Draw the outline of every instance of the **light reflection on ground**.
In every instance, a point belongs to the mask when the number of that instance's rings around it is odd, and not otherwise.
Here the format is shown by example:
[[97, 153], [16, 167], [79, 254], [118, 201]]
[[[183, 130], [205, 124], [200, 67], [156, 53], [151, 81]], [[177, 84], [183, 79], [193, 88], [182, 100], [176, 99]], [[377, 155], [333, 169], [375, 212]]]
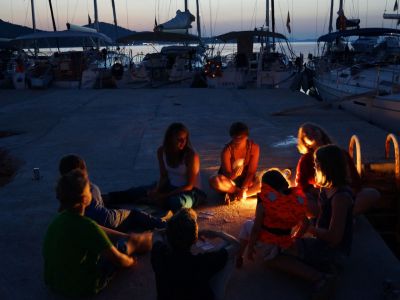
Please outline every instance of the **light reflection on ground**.
[[289, 135], [282, 141], [272, 144], [272, 147], [277, 148], [283, 148], [292, 146], [297, 144], [297, 137], [293, 136], [294, 135]]

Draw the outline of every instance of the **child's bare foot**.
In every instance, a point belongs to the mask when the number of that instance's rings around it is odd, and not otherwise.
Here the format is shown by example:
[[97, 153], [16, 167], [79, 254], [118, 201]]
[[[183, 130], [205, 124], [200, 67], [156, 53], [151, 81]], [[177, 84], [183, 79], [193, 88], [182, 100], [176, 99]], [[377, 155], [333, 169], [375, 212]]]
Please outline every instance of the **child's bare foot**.
[[242, 269], [243, 263], [243, 258], [242, 256], [238, 256], [237, 258], [236, 256], [236, 268], [240, 269], [241, 267]]
[[232, 194], [226, 193], [225, 196], [225, 203], [226, 205], [230, 205], [230, 203], [235, 201], [238, 200], [239, 200], [236, 194]]

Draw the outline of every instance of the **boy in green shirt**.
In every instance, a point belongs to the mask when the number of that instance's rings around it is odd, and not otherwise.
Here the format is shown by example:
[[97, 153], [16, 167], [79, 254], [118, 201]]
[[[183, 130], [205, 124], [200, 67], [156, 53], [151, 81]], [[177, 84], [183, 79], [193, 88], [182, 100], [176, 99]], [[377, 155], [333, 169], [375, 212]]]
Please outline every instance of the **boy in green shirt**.
[[92, 199], [89, 181], [85, 173], [80, 170], [74, 170], [64, 175], [59, 179], [56, 190], [61, 205], [65, 210], [58, 214], [48, 228], [45, 238], [43, 247], [45, 283], [55, 292], [68, 296], [89, 296], [97, 293], [106, 286], [114, 272], [114, 268], [109, 266], [122, 267], [131, 267], [137, 262], [130, 255], [134, 253], [142, 253], [151, 249], [151, 234], [136, 234], [128, 235], [112, 230], [107, 231], [111, 238], [120, 239], [124, 237], [127, 241], [125, 245], [124, 253], [120, 252], [112, 243], [106, 233], [92, 220], [84, 216], [85, 209], [90, 203]]

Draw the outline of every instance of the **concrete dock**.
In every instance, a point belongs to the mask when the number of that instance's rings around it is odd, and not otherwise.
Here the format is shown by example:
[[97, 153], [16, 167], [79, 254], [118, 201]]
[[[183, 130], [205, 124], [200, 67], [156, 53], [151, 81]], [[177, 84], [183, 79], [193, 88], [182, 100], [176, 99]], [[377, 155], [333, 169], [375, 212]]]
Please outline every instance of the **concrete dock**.
[[[228, 129], [231, 123], [241, 120], [250, 126], [250, 135], [261, 147], [260, 169], [270, 167], [295, 168], [299, 155], [296, 148], [295, 139], [299, 125], [308, 120], [317, 123], [325, 128], [339, 145], [346, 148], [352, 134], [357, 134], [361, 142], [364, 163], [383, 160], [386, 132], [337, 109], [320, 108], [317, 101], [299, 93], [277, 90], [154, 89], [150, 90], [57, 90], [52, 89], [43, 91], [28, 91], [0, 90], [0, 130], [16, 131], [21, 134], [0, 139], [0, 148], [8, 149], [11, 154], [24, 162], [13, 181], [0, 189], [0, 250], [1, 256], [0, 299], [52, 299], [56, 297], [46, 290], [43, 280], [42, 242], [48, 225], [56, 213], [58, 205], [54, 190], [57, 177], [58, 160], [67, 153], [76, 153], [85, 158], [92, 181], [100, 187], [103, 193], [152, 182], [159, 178], [155, 151], [161, 143], [165, 129], [171, 122], [184, 122], [190, 130], [192, 143], [200, 155], [202, 177], [205, 191], [209, 191], [207, 178], [218, 169], [221, 148], [229, 139]], [[349, 262], [339, 280], [336, 299], [382, 299], [382, 281], [386, 278], [400, 279], [400, 263], [364, 218], [359, 218], [355, 226], [353, 251]], [[235, 270], [228, 287], [226, 299], [232, 300], [253, 299], [306, 299], [310, 290], [307, 283], [263, 268], [260, 263], [245, 262], [243, 269]], [[149, 255], [145, 255], [135, 268], [121, 272], [106, 290], [95, 299], [156, 299], [155, 283], [149, 260]], [[200, 209], [215, 212], [215, 216], [209, 220], [200, 220], [200, 227], [220, 229], [237, 236], [242, 222], [254, 216], [255, 203], [250, 201], [226, 206], [218, 205], [215, 194], [209, 192], [209, 205]], [[317, 107], [281, 116], [272, 116], [274, 112], [315, 103]], [[33, 167], [39, 167], [42, 177], [40, 181], [32, 181], [32, 171]]]

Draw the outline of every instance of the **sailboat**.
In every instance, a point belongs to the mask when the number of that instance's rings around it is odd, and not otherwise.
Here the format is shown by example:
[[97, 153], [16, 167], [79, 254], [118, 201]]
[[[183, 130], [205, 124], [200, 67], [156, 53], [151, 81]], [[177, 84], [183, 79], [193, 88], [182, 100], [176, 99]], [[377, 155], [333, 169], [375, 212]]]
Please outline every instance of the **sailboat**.
[[[322, 36], [318, 39], [318, 43], [325, 43], [325, 52], [322, 57], [314, 61], [315, 69], [314, 83], [322, 99], [326, 101], [336, 101], [342, 98], [377, 90], [386, 82], [392, 82], [393, 78], [397, 79], [400, 71], [398, 64], [399, 47], [397, 47], [397, 55], [395, 50], [388, 51], [387, 41], [400, 40], [400, 30], [389, 28], [359, 28], [359, 20], [353, 20], [349, 21], [344, 15], [343, 8], [343, 0], [341, 0], [338, 14], [337, 31]], [[396, 85], [398, 80], [393, 80]], [[332, 3], [331, 16], [333, 8]]]
[[176, 83], [182, 85], [191, 85], [195, 75], [201, 71], [205, 50], [201, 43], [200, 37], [201, 37], [198, 0], [196, 1], [197, 7], [197, 26], [198, 36], [188, 34], [188, 30], [196, 19], [189, 11], [187, 0], [185, 0], [185, 11], [177, 10], [175, 17], [164, 23], [156, 25], [152, 31], [139, 32], [120, 38], [118, 42], [124, 44], [129, 44], [135, 42], [158, 43], [168, 43], [172, 45], [162, 47], [160, 52], [146, 54], [140, 64], [134, 65], [131, 71], [131, 81], [148, 84], [155, 86], [166, 84]]
[[[54, 32], [40, 32], [36, 31], [35, 21], [34, 0], [31, 0], [32, 13], [33, 33], [15, 38], [10, 42], [20, 50], [20, 53], [24, 53], [23, 49], [31, 52], [29, 58], [32, 62], [27, 69], [20, 67], [21, 72], [16, 72], [14, 84], [17, 88], [24, 88], [27, 86], [34, 88], [47, 88], [51, 82], [55, 87], [68, 88], [88, 88], [101, 87], [106, 77], [111, 79], [111, 68], [114, 62], [110, 57], [110, 51], [108, 51], [108, 47], [114, 44], [110, 38], [103, 34], [98, 32], [97, 0], [94, 0], [95, 14], [95, 29], [85, 27], [67, 23], [67, 30], [62, 31], [58, 31], [56, 27], [51, 2], [49, 0]], [[58, 50], [49, 56], [40, 56], [38, 50], [42, 48], [58, 48]], [[76, 50], [60, 51], [64, 47], [81, 47], [83, 50]], [[105, 48], [100, 50], [101, 45]]]
[[[351, 23], [346, 22], [343, 11], [343, 0], [340, 0], [338, 30], [322, 36], [318, 39], [319, 43], [324, 42], [326, 51], [324, 55], [315, 62], [316, 67], [314, 81], [318, 92], [324, 101], [331, 102], [364, 119], [396, 132], [399, 132], [400, 108], [400, 30], [391, 28], [347, 28]], [[390, 18], [395, 18], [392, 14]], [[333, 1], [331, 12], [333, 8]]]
[[[296, 76], [302, 64], [296, 57], [287, 38], [283, 34], [275, 32], [275, 9], [274, 0], [266, 0], [266, 27], [260, 30], [246, 31], [237, 31], [224, 34], [215, 37], [215, 39], [225, 43], [233, 41], [237, 43], [237, 53], [226, 57], [222, 57], [218, 56], [207, 61], [204, 72], [207, 77], [208, 86], [214, 88], [233, 88], [248, 87], [287, 88], [291, 87]], [[262, 44], [258, 52], [254, 52], [255, 41]], [[272, 31], [270, 31], [270, 2], [271, 6]]]

